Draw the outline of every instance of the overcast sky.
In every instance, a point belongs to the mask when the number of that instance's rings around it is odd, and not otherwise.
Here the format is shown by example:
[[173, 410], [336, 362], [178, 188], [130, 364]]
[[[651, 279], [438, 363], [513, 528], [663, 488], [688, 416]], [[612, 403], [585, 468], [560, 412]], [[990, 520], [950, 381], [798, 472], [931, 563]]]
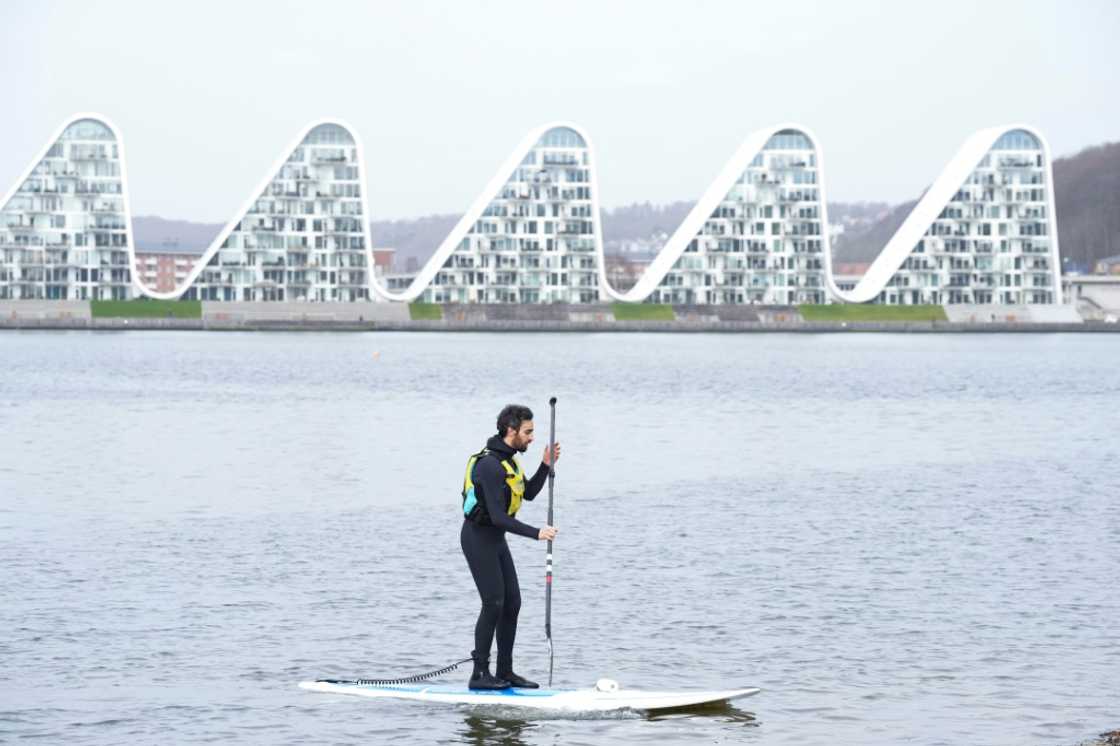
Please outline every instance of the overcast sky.
[[4, 91], [0, 132], [0, 191], [10, 187], [64, 119], [81, 110], [101, 113], [116, 123], [125, 137], [133, 214], [224, 223], [237, 210], [303, 125], [316, 118], [335, 117], [349, 121], [364, 143], [372, 218], [383, 219], [463, 212], [528, 129], [559, 118], [578, 122], [590, 132], [597, 152], [602, 206], [696, 199], [750, 131], [792, 120], [815, 130], [826, 153], [829, 200], [904, 200], [917, 197], [974, 129], [1024, 121], [1042, 129], [1057, 156], [1120, 137], [1120, 3], [1111, 0], [969, 1], [626, 2], [559, 0], [552, 2], [279, 2], [132, 2], [3, 0], [0, 4], [0, 60]]

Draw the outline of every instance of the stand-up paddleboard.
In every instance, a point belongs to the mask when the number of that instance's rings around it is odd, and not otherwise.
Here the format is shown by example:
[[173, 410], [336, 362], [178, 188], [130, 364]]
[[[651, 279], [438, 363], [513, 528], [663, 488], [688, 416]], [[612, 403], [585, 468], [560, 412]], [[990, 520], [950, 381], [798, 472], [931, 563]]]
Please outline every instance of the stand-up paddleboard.
[[[654, 691], [621, 689], [614, 680], [601, 679], [590, 689], [551, 689], [554, 661], [551, 622], [553, 540], [549, 538], [546, 551], [545, 630], [549, 648], [549, 688], [509, 688], [497, 690], [478, 690], [459, 686], [436, 684], [431, 680], [452, 672], [472, 658], [467, 658], [440, 669], [403, 678], [342, 680], [328, 679], [300, 682], [300, 688], [317, 692], [420, 701], [455, 705], [494, 706], [556, 712], [662, 711], [724, 703], [760, 693], [760, 688], [749, 688], [703, 691]], [[556, 450], [555, 433], [556, 397], [550, 398], [549, 473], [548, 525], [552, 526]], [[488, 656], [490, 643], [481, 646]]]
[[750, 688], [710, 691], [653, 691], [620, 689], [609, 684], [590, 689], [534, 689], [472, 690], [461, 686], [430, 684], [378, 685], [336, 680], [302, 681], [299, 686], [304, 689], [319, 692], [355, 695], [374, 698], [390, 698], [450, 704], [506, 706], [530, 709], [575, 712], [602, 712], [618, 710], [634, 710], [651, 711], [691, 707], [730, 701], [758, 694], [759, 688]]

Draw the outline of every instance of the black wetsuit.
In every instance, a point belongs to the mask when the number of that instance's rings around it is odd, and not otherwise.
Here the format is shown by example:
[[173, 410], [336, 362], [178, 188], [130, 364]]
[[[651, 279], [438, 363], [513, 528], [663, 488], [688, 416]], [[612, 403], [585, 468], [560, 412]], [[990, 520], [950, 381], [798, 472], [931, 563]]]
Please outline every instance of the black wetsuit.
[[[480, 595], [482, 605], [475, 629], [475, 659], [487, 659], [496, 632], [498, 649], [496, 674], [510, 673], [518, 616], [521, 600], [516, 570], [505, 537], [507, 531], [535, 539], [539, 538], [539, 529], [519, 521], [508, 514], [511, 497], [506, 471], [499, 460], [511, 458], [517, 452], [496, 435], [489, 439], [486, 447], [494, 454], [478, 459], [471, 476], [481, 509], [477, 520], [465, 519], [461, 531], [461, 546]], [[548, 477], [548, 467], [542, 463], [535, 474], [526, 481], [523, 500], [532, 500], [540, 492]]]

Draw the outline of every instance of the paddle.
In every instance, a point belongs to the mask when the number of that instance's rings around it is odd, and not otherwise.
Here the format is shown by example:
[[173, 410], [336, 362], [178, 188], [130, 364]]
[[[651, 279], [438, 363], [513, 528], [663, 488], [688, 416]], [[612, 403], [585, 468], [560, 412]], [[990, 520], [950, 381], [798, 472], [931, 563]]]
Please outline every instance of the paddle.
[[[547, 542], [546, 557], [546, 609], [545, 628], [549, 651], [549, 674], [548, 685], [551, 689], [553, 674], [553, 645], [551, 631], [551, 606], [553, 542], [550, 538]], [[557, 401], [556, 397], [551, 397], [549, 401], [550, 407], [549, 469], [548, 482], [548, 506], [547, 525], [553, 525], [553, 500], [554, 496], [555, 460], [554, 446], [555, 442], [555, 410]]]

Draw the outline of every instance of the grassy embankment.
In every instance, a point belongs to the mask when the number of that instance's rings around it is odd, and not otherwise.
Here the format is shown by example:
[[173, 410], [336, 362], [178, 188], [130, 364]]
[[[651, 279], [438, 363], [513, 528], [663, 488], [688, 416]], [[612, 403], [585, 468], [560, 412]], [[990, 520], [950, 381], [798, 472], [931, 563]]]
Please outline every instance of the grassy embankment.
[[438, 321], [443, 319], [442, 308], [439, 304], [418, 302], [411, 302], [409, 306], [410, 320], [433, 320]]
[[912, 322], [947, 321], [943, 306], [937, 305], [899, 305], [895, 306], [863, 304], [831, 304], [827, 305], [801, 305], [796, 307], [805, 321], [868, 322]]
[[616, 321], [672, 321], [676, 319], [672, 306], [667, 304], [627, 303], [613, 303], [613, 313]]
[[202, 319], [201, 301], [139, 299], [129, 301], [116, 301], [96, 300], [90, 301], [92, 318], [159, 318]]

